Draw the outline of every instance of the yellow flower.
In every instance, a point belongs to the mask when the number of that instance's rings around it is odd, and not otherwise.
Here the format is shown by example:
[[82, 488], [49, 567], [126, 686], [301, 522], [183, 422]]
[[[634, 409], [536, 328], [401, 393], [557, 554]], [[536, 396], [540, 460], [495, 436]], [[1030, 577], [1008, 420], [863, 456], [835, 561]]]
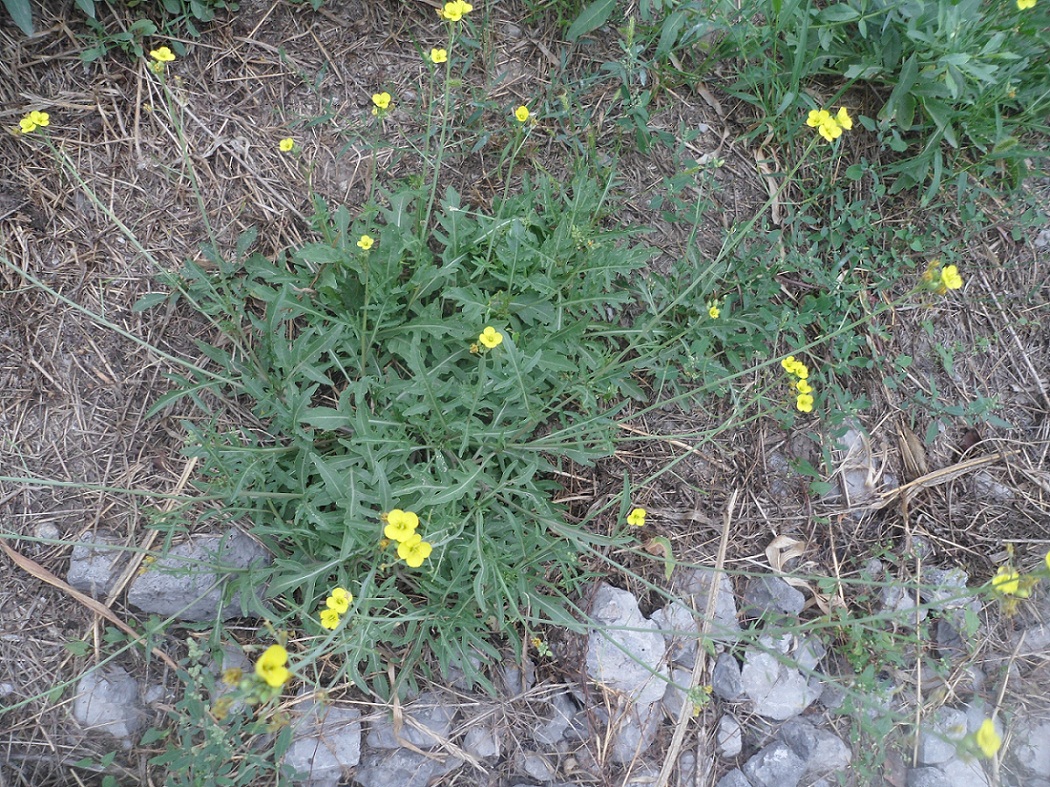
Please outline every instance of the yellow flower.
[[788, 374], [803, 380], [808, 378], [808, 369], [806, 365], [800, 361], [796, 360], [794, 356], [790, 356], [781, 362], [782, 366]]
[[447, 50], [442, 48], [432, 48], [430, 51], [429, 58], [432, 63], [437, 64], [441, 64], [447, 62], [448, 57]]
[[643, 508], [638, 507], [633, 509], [628, 515], [626, 520], [629, 525], [639, 527], [644, 526], [646, 519], [647, 511]]
[[835, 117], [835, 120], [840, 127], [844, 130], [851, 130], [853, 126], [852, 118], [849, 115], [846, 107], [840, 107]]
[[808, 114], [807, 121], [807, 126], [818, 128], [829, 123], [834, 121], [829, 112], [822, 109], [820, 110], [811, 110]]
[[392, 98], [388, 92], [380, 92], [382, 93], [373, 94], [371, 98], [374, 105], [372, 109], [372, 114], [378, 116], [381, 112], [384, 113], [390, 109]]
[[374, 239], [370, 236], [366, 234], [361, 236], [356, 245], [362, 250], [367, 251], [371, 249], [374, 244]]
[[176, 59], [175, 56], [167, 46], [162, 46], [149, 52], [150, 57], [156, 61], [162, 63], [172, 62]]
[[49, 114], [45, 112], [36, 111], [32, 111], [19, 121], [20, 129], [22, 134], [27, 134], [41, 127], [45, 127], [49, 125]]
[[1001, 746], [1002, 741], [995, 729], [994, 722], [990, 719], [985, 719], [975, 734], [975, 741], [985, 757], [991, 758], [997, 753]]
[[473, 6], [463, 0], [451, 0], [444, 4], [443, 8], [438, 10], [439, 16], [447, 21], [456, 22], [460, 21], [464, 16], [473, 10]]
[[504, 339], [502, 334], [491, 326], [487, 326], [479, 336], [478, 341], [480, 344], [489, 349], [493, 349], [502, 343]]
[[413, 534], [399, 544], [397, 551], [398, 557], [404, 560], [409, 567], [416, 568], [420, 567], [425, 559], [432, 553], [432, 545], [422, 540], [422, 537], [418, 534]]
[[340, 613], [334, 609], [328, 608], [321, 610], [319, 617], [321, 626], [329, 630], [333, 630], [339, 625], [340, 619]]
[[708, 314], [711, 319], [718, 319], [721, 313], [717, 301], [708, 301]]
[[993, 590], [1004, 595], [1013, 595], [1017, 594], [1020, 586], [1020, 576], [1018, 572], [1006, 566], [1001, 566], [991, 582]]
[[812, 392], [812, 387], [804, 380], [801, 379], [797, 381], [795, 386], [798, 393], [801, 394], [808, 394]]
[[401, 543], [413, 535], [419, 523], [418, 517], [414, 512], [397, 509], [393, 509], [383, 517], [387, 523], [384, 529], [384, 537]]
[[1017, 6], [1019, 10], [1027, 10], [1033, 8], [1036, 4], [1036, 0], [1017, 0]]
[[332, 592], [326, 600], [326, 607], [340, 615], [345, 614], [353, 600], [353, 596], [345, 588], [337, 587]]
[[292, 138], [288, 137], [280, 140], [279, 143], [279, 150], [282, 152], [289, 152], [293, 150], [295, 143]]
[[530, 111], [526, 106], [522, 105], [515, 110], [514, 115], [517, 120], [521, 123], [527, 122], [530, 116]]
[[291, 673], [285, 666], [288, 659], [288, 654], [284, 647], [275, 644], [271, 646], [260, 656], [255, 665], [255, 674], [272, 688], [280, 687], [290, 679]]
[[800, 393], [796, 399], [796, 406], [799, 411], [803, 413], [808, 413], [813, 410], [814, 398], [810, 393]]
[[842, 135], [842, 127], [837, 124], [833, 119], [832, 122], [818, 126], [818, 132], [826, 141], [833, 141]]
[[941, 272], [941, 285], [949, 290], [955, 290], [961, 288], [963, 282], [956, 266], [954, 265], [948, 265], [943, 268]]
[[1050, 551], [1048, 551], [1044, 559], [1044, 561], [1046, 565], [1047, 570], [1050, 571]]

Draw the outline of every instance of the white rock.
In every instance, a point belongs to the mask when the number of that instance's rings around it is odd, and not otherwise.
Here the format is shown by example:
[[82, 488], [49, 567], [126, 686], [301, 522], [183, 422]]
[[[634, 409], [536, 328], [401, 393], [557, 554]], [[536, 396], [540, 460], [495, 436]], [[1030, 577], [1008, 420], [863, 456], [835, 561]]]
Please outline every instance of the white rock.
[[91, 670], [81, 678], [77, 690], [78, 694], [73, 704], [73, 716], [76, 721], [87, 728], [107, 733], [121, 739], [126, 748], [131, 746], [131, 737], [145, 725], [145, 717], [139, 699], [139, 687], [134, 678], [120, 666], [108, 668], [104, 671], [100, 669]]
[[666, 644], [655, 623], [643, 617], [634, 596], [627, 591], [617, 589], [603, 583], [595, 594], [591, 609], [591, 617], [600, 628], [589, 634], [585, 665], [588, 677], [610, 690], [622, 694], [640, 704], [648, 706], [660, 700], [665, 692], [669, 671], [665, 660]]
[[735, 757], [741, 753], [743, 743], [741, 726], [738, 720], [731, 714], [724, 714], [719, 721], [718, 729], [716, 735], [718, 755], [727, 759]]
[[1016, 764], [1019, 771], [1031, 777], [1050, 778], [1050, 721], [1037, 722], [1029, 717], [1019, 716], [1014, 720], [1010, 754], [1012, 759]]
[[651, 614], [651, 619], [661, 631], [667, 643], [671, 661], [691, 669], [695, 664], [698, 646], [699, 634], [696, 618], [691, 610], [678, 600]]
[[361, 755], [361, 732], [360, 713], [357, 709], [323, 706], [311, 701], [296, 706], [296, 717], [293, 723], [293, 741], [286, 752], [283, 763], [286, 767], [308, 776], [313, 784], [336, 784], [344, 776], [346, 771], [359, 763]]
[[974, 759], [966, 763], [956, 758], [940, 766], [951, 787], [989, 787], [989, 781], [980, 762]]
[[173, 548], [170, 552], [153, 563], [133, 581], [128, 593], [128, 602], [142, 610], [165, 617], [173, 616], [180, 620], [197, 621], [212, 621], [218, 615], [223, 620], [241, 615], [239, 594], [235, 594], [230, 604], [222, 606], [223, 584], [229, 570], [241, 570], [253, 565], [267, 565], [272, 559], [267, 550], [245, 534], [232, 530], [224, 536], [195, 536], [190, 540]]
[[661, 705], [657, 703], [646, 705], [638, 703], [633, 704], [613, 720], [613, 731], [610, 758], [613, 762], [620, 763], [636, 762], [649, 748], [655, 739], [663, 713]]
[[923, 721], [919, 735], [918, 760], [921, 765], [939, 765], [955, 757], [958, 743], [967, 733], [966, 715], [963, 711], [953, 708], [941, 707]]
[[744, 691], [753, 703], [755, 713], [770, 719], [784, 720], [799, 714], [813, 702], [818, 696], [798, 670], [787, 666], [770, 654], [755, 650], [748, 650], [745, 654], [744, 664], [741, 673], [741, 680]]
[[462, 746], [465, 751], [475, 757], [482, 759], [497, 758], [500, 754], [500, 742], [495, 730], [488, 726], [476, 726], [470, 728], [464, 737]]

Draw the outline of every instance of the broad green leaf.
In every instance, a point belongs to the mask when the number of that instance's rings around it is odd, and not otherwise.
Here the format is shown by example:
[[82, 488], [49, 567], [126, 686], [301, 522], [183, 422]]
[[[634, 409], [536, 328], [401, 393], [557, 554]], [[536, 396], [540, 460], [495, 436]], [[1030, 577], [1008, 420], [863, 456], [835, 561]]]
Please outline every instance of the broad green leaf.
[[584, 9], [568, 30], [566, 36], [569, 41], [574, 42], [584, 35], [594, 31], [603, 25], [607, 21], [615, 7], [615, 0], [595, 0]]
[[841, 24], [855, 20], [860, 16], [860, 12], [846, 4], [838, 4], [826, 8], [819, 13], [818, 18], [819, 22], [827, 24]]
[[4, 5], [14, 22], [25, 35], [32, 36], [34, 32], [30, 0], [3, 0]]
[[133, 305], [133, 312], [142, 312], [150, 309], [166, 301], [172, 296], [168, 293], [152, 292], [144, 295]]

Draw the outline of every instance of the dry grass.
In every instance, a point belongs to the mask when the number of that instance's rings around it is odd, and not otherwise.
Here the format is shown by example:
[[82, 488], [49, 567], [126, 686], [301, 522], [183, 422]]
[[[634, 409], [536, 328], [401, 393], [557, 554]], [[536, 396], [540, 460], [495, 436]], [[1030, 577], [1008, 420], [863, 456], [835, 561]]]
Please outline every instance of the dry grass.
[[[331, 202], [358, 205], [373, 187], [369, 95], [382, 88], [410, 102], [424, 69], [417, 52], [438, 43], [430, 7], [350, 2], [312, 13], [308, 7], [248, 0], [234, 18], [215, 25], [171, 71], [189, 157], [199, 180], [205, 223], [156, 79], [118, 51], [88, 67], [78, 61], [83, 45], [67, 22], [44, 16], [39, 37], [26, 42], [10, 26], [0, 28], [0, 126], [11, 127], [30, 108], [51, 112], [51, 133], [89, 189], [132, 230], [152, 259], [169, 269], [189, 257], [203, 263], [201, 245], [210, 239], [226, 251], [248, 227], [262, 227], [256, 249], [268, 255], [296, 245], [307, 236], [307, 183]], [[933, 563], [965, 565], [974, 579], [988, 576], [1012, 543], [1026, 564], [1050, 543], [1050, 442], [1048, 261], [1004, 233], [973, 249], [966, 295], [949, 305], [893, 313], [893, 345], [876, 346], [882, 356], [914, 355], [913, 384], [943, 402], [998, 396], [1011, 427], [977, 425], [977, 442], [957, 420], [929, 446], [929, 467], [944, 468], [976, 456], [991, 457], [980, 483], [968, 472], [859, 519], [836, 503], [812, 498], [804, 481], [784, 475], [774, 456], [818, 461], [830, 437], [787, 435], [768, 422], [720, 432], [729, 404], [711, 401], [706, 410], [651, 412], [631, 422], [638, 438], [605, 464], [568, 481], [565, 497], [582, 511], [608, 500], [627, 470], [644, 491], [653, 533], [669, 538], [677, 560], [710, 565], [715, 560], [727, 501], [739, 489], [724, 565], [734, 573], [768, 569], [766, 546], [778, 534], [805, 541], [804, 573], [849, 579], [878, 548], [920, 535], [933, 544]], [[64, 577], [71, 544], [86, 533], [106, 530], [131, 548], [143, 543], [151, 500], [138, 494], [176, 489], [183, 469], [178, 408], [146, 420], [148, 406], [167, 390], [167, 362], [5, 268], [0, 271], [0, 469], [13, 479], [0, 482], [0, 538], [48, 570]], [[0, 248], [19, 266], [60, 295], [166, 352], [197, 361], [194, 340], [213, 336], [204, 320], [181, 311], [135, 313], [131, 306], [152, 287], [153, 264], [127, 241], [38, 141], [0, 136]], [[0, 584], [0, 682], [13, 686], [0, 727], [0, 784], [86, 784], [91, 770], [69, 765], [85, 756], [100, 757], [111, 745], [69, 723], [70, 683], [103, 656], [101, 619], [66, 594], [4, 563]], [[652, 122], [668, 131], [709, 126], [688, 154], [725, 158], [712, 199], [726, 226], [747, 219], [769, 194], [761, 164], [770, 153], [731, 142], [730, 107], [705, 87], [692, 95], [669, 95]], [[558, 34], [541, 26], [521, 29], [515, 8], [496, 5], [468, 93], [491, 108], [553, 97], [561, 87], [549, 78], [557, 62], [548, 45]], [[619, 175], [629, 199], [622, 221], [659, 230], [653, 238], [669, 260], [681, 256], [686, 231], [663, 222], [647, 207], [650, 188], [679, 165], [659, 147], [648, 157], [624, 151]], [[905, 479], [896, 427], [910, 406], [875, 375], [867, 385], [875, 407], [863, 418], [884, 471]], [[475, 203], [487, 203], [502, 187], [495, 169], [502, 140], [494, 139], [447, 173], [448, 182]], [[403, 142], [422, 132], [417, 115], [397, 109], [384, 130], [400, 144], [376, 155], [385, 177], [410, 173], [418, 162]], [[1046, 657], [1021, 650], [1021, 681], [1011, 680], [1005, 701], [1045, 708]], [[662, 583], [662, 566], [642, 555], [616, 555], [641, 581], [624, 578], [652, 607], [661, 602], [647, 588]], [[617, 108], [608, 87], [581, 95], [597, 137], [610, 133]], [[487, 709], [517, 729], [530, 726], [530, 703], [554, 688], [547, 684], [511, 706]], [[566, 171], [572, 159], [552, 137], [539, 135], [532, 157], [552, 171]], [[1003, 621], [981, 653], [1012, 653], [1010, 621]], [[171, 679], [162, 668], [127, 654], [124, 666], [153, 680]], [[277, 139], [294, 135], [313, 171], [277, 151]], [[143, 754], [132, 752], [121, 775], [149, 783]], [[704, 226], [698, 243], [713, 254], [724, 227]], [[959, 346], [950, 375], [934, 350], [937, 343]], [[706, 716], [686, 739], [704, 757]], [[587, 53], [573, 66], [583, 73], [609, 53]], [[88, 656], [76, 657], [64, 646], [79, 639], [92, 645]], [[447, 784], [483, 784], [468, 768]], [[136, 626], [133, 612], [116, 603], [112, 612]], [[582, 766], [578, 751], [562, 758], [565, 769]]]

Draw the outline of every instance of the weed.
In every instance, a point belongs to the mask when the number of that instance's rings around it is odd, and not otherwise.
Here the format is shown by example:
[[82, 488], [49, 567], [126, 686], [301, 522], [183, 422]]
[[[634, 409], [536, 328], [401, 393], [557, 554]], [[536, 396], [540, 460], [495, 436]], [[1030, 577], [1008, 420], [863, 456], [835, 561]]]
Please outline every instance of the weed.
[[[145, 55], [147, 39], [158, 37], [168, 40], [179, 56], [186, 54], [185, 46], [178, 40], [187, 36], [197, 38], [201, 34], [196, 24], [212, 22], [218, 10], [237, 11], [237, 3], [226, 0], [163, 0], [159, 3], [151, 3], [151, 9], [160, 12], [155, 21], [149, 17], [139, 18], [126, 27], [114, 32], [95, 15], [95, 0], [77, 0], [77, 4], [87, 12], [86, 22], [91, 32], [91, 44], [81, 52], [81, 59], [88, 63], [102, 58], [116, 48], [131, 59], [141, 59]], [[145, 5], [144, 0], [128, 0], [126, 4], [129, 9], [134, 10]]]
[[[692, 3], [664, 7], [657, 56], [673, 52], [714, 31], [719, 33], [716, 50], [724, 57], [739, 58], [738, 74], [728, 91], [756, 107], [761, 115], [746, 137], [758, 138], [770, 133], [786, 141], [797, 135], [795, 119], [815, 106], [845, 102], [844, 94], [862, 103], [859, 120], [884, 149], [901, 155], [882, 170], [893, 192], [921, 187], [926, 203], [935, 197], [943, 184], [959, 177], [1017, 187], [1028, 173], [1026, 160], [1042, 154], [1021, 143], [1027, 131], [1046, 130], [1044, 119], [1050, 104], [1044, 54], [1050, 42], [1044, 9], [1019, 10], [1013, 3], [986, 4], [978, 0], [897, 3], [878, 0], [851, 0], [824, 6], [807, 0], [785, 0], [723, 10], [716, 22], [698, 20]], [[875, 104], [870, 116], [863, 112], [869, 103]]]
[[[194, 638], [187, 640], [188, 652], [183, 673], [179, 676], [183, 683], [182, 697], [168, 713], [173, 725], [171, 730], [150, 729], [143, 736], [139, 745], [148, 746], [164, 741], [165, 751], [150, 758], [150, 765], [165, 768], [166, 784], [174, 787], [195, 787], [206, 784], [218, 787], [253, 784], [272, 773], [291, 740], [291, 729], [279, 718], [273, 718], [242, 702], [222, 701], [230, 690], [218, 682], [212, 669], [205, 665], [205, 653]], [[213, 706], [222, 707], [222, 712], [213, 712]]]

